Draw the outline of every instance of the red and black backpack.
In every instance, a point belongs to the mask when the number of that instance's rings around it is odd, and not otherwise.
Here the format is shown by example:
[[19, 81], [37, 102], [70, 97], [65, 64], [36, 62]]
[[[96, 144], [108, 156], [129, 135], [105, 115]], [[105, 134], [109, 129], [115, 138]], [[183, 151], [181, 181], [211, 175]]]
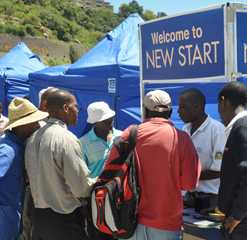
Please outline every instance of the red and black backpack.
[[128, 141], [124, 141], [121, 137], [115, 139], [114, 143], [119, 153], [119, 157], [108, 163], [96, 183], [92, 191], [91, 198], [92, 216], [93, 224], [99, 231], [110, 235], [116, 238], [129, 238], [134, 234], [137, 224], [137, 212], [139, 200], [139, 191], [137, 173], [135, 159], [135, 148], [137, 132], [137, 126], [132, 126], [129, 135]]

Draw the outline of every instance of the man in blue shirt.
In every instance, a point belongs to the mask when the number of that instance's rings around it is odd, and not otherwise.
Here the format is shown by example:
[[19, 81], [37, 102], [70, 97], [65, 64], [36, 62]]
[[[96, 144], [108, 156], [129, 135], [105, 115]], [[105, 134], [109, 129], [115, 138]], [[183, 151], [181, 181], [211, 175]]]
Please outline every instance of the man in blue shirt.
[[111, 110], [108, 104], [104, 102], [94, 102], [89, 105], [87, 109], [88, 115], [87, 122], [93, 125], [92, 129], [86, 134], [82, 137], [80, 139], [82, 150], [83, 158], [86, 162], [91, 172], [91, 177], [96, 177], [100, 175], [103, 169], [105, 161], [108, 157], [109, 153], [115, 137], [120, 136], [122, 132], [114, 128], [113, 127], [113, 120], [115, 115], [115, 111]]
[[[103, 170], [104, 164], [107, 159], [115, 137], [120, 136], [122, 132], [113, 128], [113, 120], [116, 113], [112, 110], [111, 110], [108, 104], [104, 102], [94, 102], [89, 105], [87, 109], [88, 115], [87, 122], [93, 125], [92, 129], [80, 139], [83, 157], [85, 160], [88, 167], [91, 172], [90, 176], [95, 177], [99, 176]], [[91, 214], [89, 213], [86, 217], [88, 221], [87, 226], [87, 231], [90, 235], [90, 239], [99, 240], [108, 240], [113, 239], [106, 235], [101, 233], [94, 229], [93, 225], [90, 218]], [[90, 212], [90, 203], [87, 208]]]
[[9, 106], [9, 122], [5, 129], [5, 135], [0, 138], [0, 240], [14, 240], [18, 236], [20, 229], [20, 223], [23, 204], [24, 182], [24, 142], [33, 132], [39, 128], [38, 122], [48, 116], [48, 114], [40, 111], [31, 103], [28, 100], [20, 98], [14, 98]]

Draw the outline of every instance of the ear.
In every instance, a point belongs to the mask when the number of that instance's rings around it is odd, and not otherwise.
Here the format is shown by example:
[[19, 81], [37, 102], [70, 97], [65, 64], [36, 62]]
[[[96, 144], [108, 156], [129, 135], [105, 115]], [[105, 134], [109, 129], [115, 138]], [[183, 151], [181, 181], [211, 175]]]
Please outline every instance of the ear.
[[69, 109], [68, 105], [66, 104], [64, 104], [63, 107], [64, 112], [67, 113], [68, 113]]

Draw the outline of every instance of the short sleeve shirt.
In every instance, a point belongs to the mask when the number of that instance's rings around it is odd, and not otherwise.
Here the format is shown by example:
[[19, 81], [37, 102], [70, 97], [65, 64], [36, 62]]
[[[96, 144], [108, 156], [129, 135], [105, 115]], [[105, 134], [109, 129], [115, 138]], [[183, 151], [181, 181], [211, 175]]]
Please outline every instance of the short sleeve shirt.
[[[207, 170], [220, 171], [221, 167], [222, 159], [224, 148], [226, 141], [225, 128], [221, 122], [212, 119], [209, 115], [199, 128], [191, 135], [191, 123], [185, 125], [183, 129], [185, 131], [190, 135], [193, 143], [196, 149], [200, 159], [202, 167], [202, 171]], [[196, 191], [208, 193], [218, 194], [219, 185], [221, 180], [219, 179], [205, 180], [201, 180], [196, 190]]]
[[81, 146], [82, 150], [83, 158], [86, 162], [88, 167], [91, 172], [90, 176], [92, 177], [96, 177], [100, 175], [103, 169], [104, 165], [105, 162], [108, 157], [110, 149], [111, 149], [114, 139], [122, 134], [122, 131], [113, 128], [112, 135], [111, 139], [108, 141], [103, 140], [105, 139], [100, 138], [95, 134], [94, 129], [92, 129], [80, 139]]

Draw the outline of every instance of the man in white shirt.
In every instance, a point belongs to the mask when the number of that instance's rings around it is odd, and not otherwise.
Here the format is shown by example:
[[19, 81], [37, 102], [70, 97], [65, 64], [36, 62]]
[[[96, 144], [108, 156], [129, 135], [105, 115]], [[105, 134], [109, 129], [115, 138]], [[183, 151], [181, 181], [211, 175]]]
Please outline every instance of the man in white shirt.
[[179, 100], [179, 107], [178, 112], [182, 120], [186, 123], [183, 129], [185, 131], [190, 135], [199, 156], [201, 162], [202, 168], [199, 185], [191, 195], [194, 201], [193, 206], [199, 211], [205, 211], [205, 212], [213, 210], [217, 204], [217, 197], [220, 181], [220, 172], [223, 152], [226, 140], [223, 124], [213, 119], [205, 113], [205, 106], [206, 102], [205, 97], [199, 89], [189, 89], [181, 93]]
[[92, 185], [95, 183], [95, 179], [89, 178], [90, 172], [85, 162], [82, 158], [80, 144], [76, 136], [67, 129], [67, 125], [75, 125], [77, 121], [78, 111], [77, 102], [74, 96], [69, 92], [62, 90], [58, 90], [48, 95], [47, 102], [47, 109], [49, 113], [49, 118], [45, 126], [36, 131], [28, 140], [25, 153], [25, 162], [35, 208], [34, 210], [33, 235], [33, 239], [52, 240], [81, 240], [85, 238], [85, 234], [83, 231], [83, 216], [81, 212], [81, 199], [89, 196]]

